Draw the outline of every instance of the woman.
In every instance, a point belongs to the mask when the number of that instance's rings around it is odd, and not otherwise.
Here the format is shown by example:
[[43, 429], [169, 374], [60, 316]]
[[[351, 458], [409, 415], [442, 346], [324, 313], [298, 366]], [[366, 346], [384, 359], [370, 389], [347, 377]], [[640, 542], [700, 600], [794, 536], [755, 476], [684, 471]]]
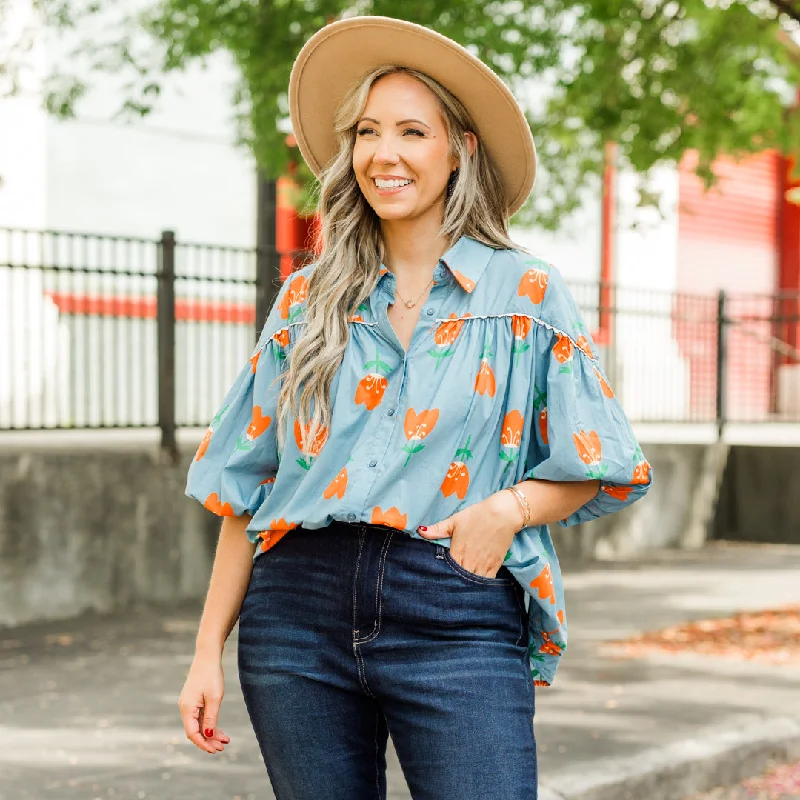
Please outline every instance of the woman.
[[646, 493], [651, 472], [599, 364], [579, 312], [556, 269], [519, 249], [507, 236], [508, 219], [524, 202], [534, 182], [535, 152], [528, 125], [509, 91], [484, 64], [449, 39], [415, 25], [377, 16], [331, 23], [311, 38], [297, 58], [290, 83], [291, 117], [299, 147], [320, 182], [321, 257], [283, 282], [255, 349], [217, 413], [190, 468], [187, 493], [224, 518], [194, 659], [179, 703], [188, 738], [211, 754], [230, 741], [216, 726], [223, 684], [221, 656], [225, 639], [239, 617], [239, 674], [246, 703], [277, 800], [354, 800], [386, 796], [384, 753], [389, 732], [414, 799], [536, 798], [534, 686], [550, 684], [567, 641], [562, 579], [546, 523], [576, 524], [618, 510]]

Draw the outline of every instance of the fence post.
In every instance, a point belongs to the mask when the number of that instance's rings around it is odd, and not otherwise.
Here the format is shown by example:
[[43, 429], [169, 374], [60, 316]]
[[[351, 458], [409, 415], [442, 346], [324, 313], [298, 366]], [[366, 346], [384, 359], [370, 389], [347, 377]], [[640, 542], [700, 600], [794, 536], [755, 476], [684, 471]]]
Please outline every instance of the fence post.
[[277, 184], [275, 180], [266, 179], [259, 171], [257, 180], [256, 283], [255, 319], [256, 339], [259, 335], [277, 295], [280, 278], [280, 266], [277, 250]]
[[724, 290], [718, 290], [717, 309], [716, 366], [716, 418], [718, 439], [721, 439], [726, 417], [727, 345], [726, 295]]
[[163, 231], [158, 246], [157, 299], [157, 346], [158, 368], [158, 420], [161, 433], [161, 456], [165, 461], [175, 464], [178, 460], [178, 451], [176, 437], [175, 381], [175, 235], [173, 231]]

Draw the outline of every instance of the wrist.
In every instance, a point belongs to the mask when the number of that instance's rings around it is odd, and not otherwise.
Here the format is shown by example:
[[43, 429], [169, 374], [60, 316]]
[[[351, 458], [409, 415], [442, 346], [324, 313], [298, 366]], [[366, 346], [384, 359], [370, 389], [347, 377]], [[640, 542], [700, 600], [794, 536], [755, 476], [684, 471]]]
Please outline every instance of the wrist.
[[195, 655], [204, 658], [217, 658], [221, 659], [224, 648], [224, 642], [218, 638], [198, 636], [196, 640]]
[[506, 489], [502, 489], [489, 497], [497, 513], [501, 515], [505, 520], [508, 526], [516, 532], [520, 530], [524, 523], [524, 514], [517, 499], [512, 492]]

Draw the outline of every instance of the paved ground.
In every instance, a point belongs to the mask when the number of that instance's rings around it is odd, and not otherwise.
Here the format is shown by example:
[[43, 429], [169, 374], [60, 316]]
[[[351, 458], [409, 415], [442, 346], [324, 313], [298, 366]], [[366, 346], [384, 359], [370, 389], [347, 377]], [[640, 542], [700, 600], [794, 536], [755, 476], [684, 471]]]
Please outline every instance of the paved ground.
[[[566, 797], [582, 797], [581, 781], [646, 761], [655, 749], [677, 748], [712, 731], [743, 730], [773, 716], [800, 720], [800, 675], [796, 667], [690, 655], [661, 654], [634, 659], [615, 658], [607, 642], [689, 620], [725, 616], [744, 610], [775, 608], [800, 603], [800, 546], [710, 546], [699, 553], [668, 552], [636, 563], [603, 564], [567, 573], [567, 605], [570, 622], [570, 646], [553, 688], [538, 690], [536, 724], [542, 785]], [[265, 800], [272, 797], [237, 685], [234, 640], [230, 640], [225, 659], [227, 690], [219, 725], [233, 738], [225, 753], [212, 756], [197, 751], [185, 740], [175, 704], [190, 661], [199, 608], [192, 606], [169, 610], [142, 608], [114, 618], [91, 617], [0, 632], [0, 799], [5, 800], [91, 800], [98, 798], [185, 800]], [[398, 763], [390, 757], [390, 798], [409, 798]]]
[[779, 764], [773, 765], [762, 774], [740, 782], [736, 785], [729, 787], [718, 787], [709, 792], [694, 796], [689, 800], [794, 800], [800, 796], [800, 761], [789, 764]]

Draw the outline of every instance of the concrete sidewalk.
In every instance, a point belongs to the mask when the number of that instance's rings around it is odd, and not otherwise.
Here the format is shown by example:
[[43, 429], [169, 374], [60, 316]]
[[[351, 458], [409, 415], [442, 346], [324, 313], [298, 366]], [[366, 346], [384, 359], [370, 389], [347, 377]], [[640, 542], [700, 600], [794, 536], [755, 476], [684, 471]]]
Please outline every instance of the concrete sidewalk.
[[[691, 656], [665, 656], [618, 661], [603, 646], [604, 642], [688, 620], [729, 615], [744, 610], [772, 608], [800, 602], [800, 546], [712, 546], [695, 553], [669, 551], [634, 563], [596, 564], [566, 573], [570, 644], [553, 688], [538, 689], [536, 719], [542, 800], [672, 800], [759, 772], [769, 757], [800, 758], [800, 669]], [[185, 740], [175, 704], [191, 659], [199, 608], [193, 606], [170, 610], [140, 609], [112, 618], [91, 617], [0, 632], [0, 799], [5, 800], [91, 800], [98, 798], [181, 800], [260, 800], [273, 797], [237, 686], [234, 632], [225, 655], [227, 690], [219, 724], [233, 739], [224, 753], [212, 757], [197, 750]], [[397, 762], [390, 750], [389, 797], [397, 799], [409, 797]]]

